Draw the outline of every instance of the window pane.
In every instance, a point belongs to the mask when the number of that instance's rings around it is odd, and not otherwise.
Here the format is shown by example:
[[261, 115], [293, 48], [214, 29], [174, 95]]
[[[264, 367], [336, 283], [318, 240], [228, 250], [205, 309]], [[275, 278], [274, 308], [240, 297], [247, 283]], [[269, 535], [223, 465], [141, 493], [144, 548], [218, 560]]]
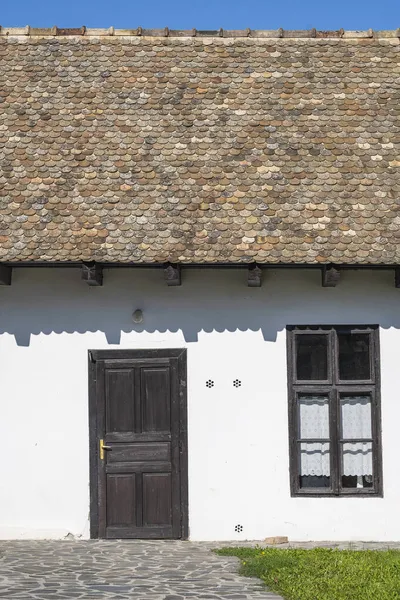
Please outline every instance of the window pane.
[[371, 442], [358, 442], [356, 443], [344, 443], [342, 450], [342, 486], [346, 488], [364, 488], [373, 486], [373, 464], [372, 457], [373, 455]]
[[330, 487], [330, 443], [300, 443], [300, 488]]
[[327, 396], [305, 395], [301, 395], [299, 398], [300, 434], [300, 439], [319, 438], [329, 438], [329, 400]]
[[346, 439], [359, 438], [372, 438], [371, 413], [371, 399], [369, 395], [345, 395], [340, 398], [341, 408], [342, 438]]
[[305, 334], [303, 335], [296, 335], [296, 348], [297, 356], [296, 363], [298, 380], [328, 380], [328, 362], [327, 358], [328, 336], [323, 334]]
[[370, 334], [356, 333], [338, 333], [339, 349], [339, 378], [342, 380], [368, 380], [371, 378], [370, 365], [370, 350], [369, 346], [370, 340]]

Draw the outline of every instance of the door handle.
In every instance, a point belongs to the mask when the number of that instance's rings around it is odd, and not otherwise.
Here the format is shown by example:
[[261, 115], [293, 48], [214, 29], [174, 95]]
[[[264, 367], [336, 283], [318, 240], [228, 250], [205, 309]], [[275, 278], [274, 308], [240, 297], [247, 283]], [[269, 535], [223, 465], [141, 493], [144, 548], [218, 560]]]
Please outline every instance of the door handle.
[[104, 440], [102, 439], [101, 438], [99, 442], [100, 452], [100, 460], [104, 460], [105, 456], [104, 450], [112, 450], [112, 447], [110, 446], [104, 445]]

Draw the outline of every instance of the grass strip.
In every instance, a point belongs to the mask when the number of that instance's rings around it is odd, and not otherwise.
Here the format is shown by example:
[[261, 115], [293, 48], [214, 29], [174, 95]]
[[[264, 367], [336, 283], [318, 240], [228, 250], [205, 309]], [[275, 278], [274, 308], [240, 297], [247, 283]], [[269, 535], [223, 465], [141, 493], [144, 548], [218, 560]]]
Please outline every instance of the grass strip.
[[287, 600], [400, 600], [400, 550], [376, 551], [359, 551], [318, 548], [308, 550], [302, 549], [252, 548], [235, 547], [216, 550], [219, 555], [240, 557], [241, 563], [241, 574], [250, 577], [255, 576], [260, 578], [270, 590], [281, 595]]

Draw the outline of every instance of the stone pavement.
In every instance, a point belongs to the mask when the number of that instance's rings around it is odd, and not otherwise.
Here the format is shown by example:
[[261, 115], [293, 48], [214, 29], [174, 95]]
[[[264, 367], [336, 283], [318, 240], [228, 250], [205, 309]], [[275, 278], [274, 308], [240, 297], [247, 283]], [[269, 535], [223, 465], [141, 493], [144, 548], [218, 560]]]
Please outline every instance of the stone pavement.
[[236, 557], [220, 557], [209, 551], [211, 547], [218, 545], [183, 541], [114, 541], [95, 540], [91, 541], [14, 541], [0, 542], [0, 597], [10, 600], [68, 600], [73, 599], [168, 600], [283, 600], [278, 596], [267, 591], [257, 579], [240, 577], [237, 573], [239, 561]]

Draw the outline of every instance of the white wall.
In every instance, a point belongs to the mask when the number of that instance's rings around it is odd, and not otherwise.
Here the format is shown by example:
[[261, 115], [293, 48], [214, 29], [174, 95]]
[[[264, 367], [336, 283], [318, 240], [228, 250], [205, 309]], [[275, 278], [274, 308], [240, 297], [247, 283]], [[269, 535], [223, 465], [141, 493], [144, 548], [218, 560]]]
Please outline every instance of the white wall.
[[[262, 539], [273, 535], [286, 535], [292, 540], [400, 540], [399, 398], [400, 290], [394, 289], [392, 272], [344, 271], [340, 285], [333, 289], [321, 288], [319, 271], [275, 270], [265, 274], [262, 289], [251, 289], [246, 286], [246, 270], [184, 270], [182, 287], [166, 287], [161, 270], [104, 270], [104, 287], [91, 288], [81, 281], [79, 269], [14, 269], [12, 287], [0, 287], [0, 441], [2, 454], [0, 481], [0, 538], [60, 538], [69, 533], [88, 538], [89, 528], [87, 349], [188, 347], [189, 473], [190, 538], [196, 540]], [[289, 488], [285, 325], [286, 324], [381, 324], [381, 337], [384, 498], [291, 498]], [[136, 307], [144, 311], [144, 323], [135, 326], [130, 317]], [[231, 382], [238, 377], [243, 385], [236, 390]], [[209, 378], [216, 383], [210, 391], [204, 384]], [[236, 523], [244, 525], [241, 535], [234, 532]]]

